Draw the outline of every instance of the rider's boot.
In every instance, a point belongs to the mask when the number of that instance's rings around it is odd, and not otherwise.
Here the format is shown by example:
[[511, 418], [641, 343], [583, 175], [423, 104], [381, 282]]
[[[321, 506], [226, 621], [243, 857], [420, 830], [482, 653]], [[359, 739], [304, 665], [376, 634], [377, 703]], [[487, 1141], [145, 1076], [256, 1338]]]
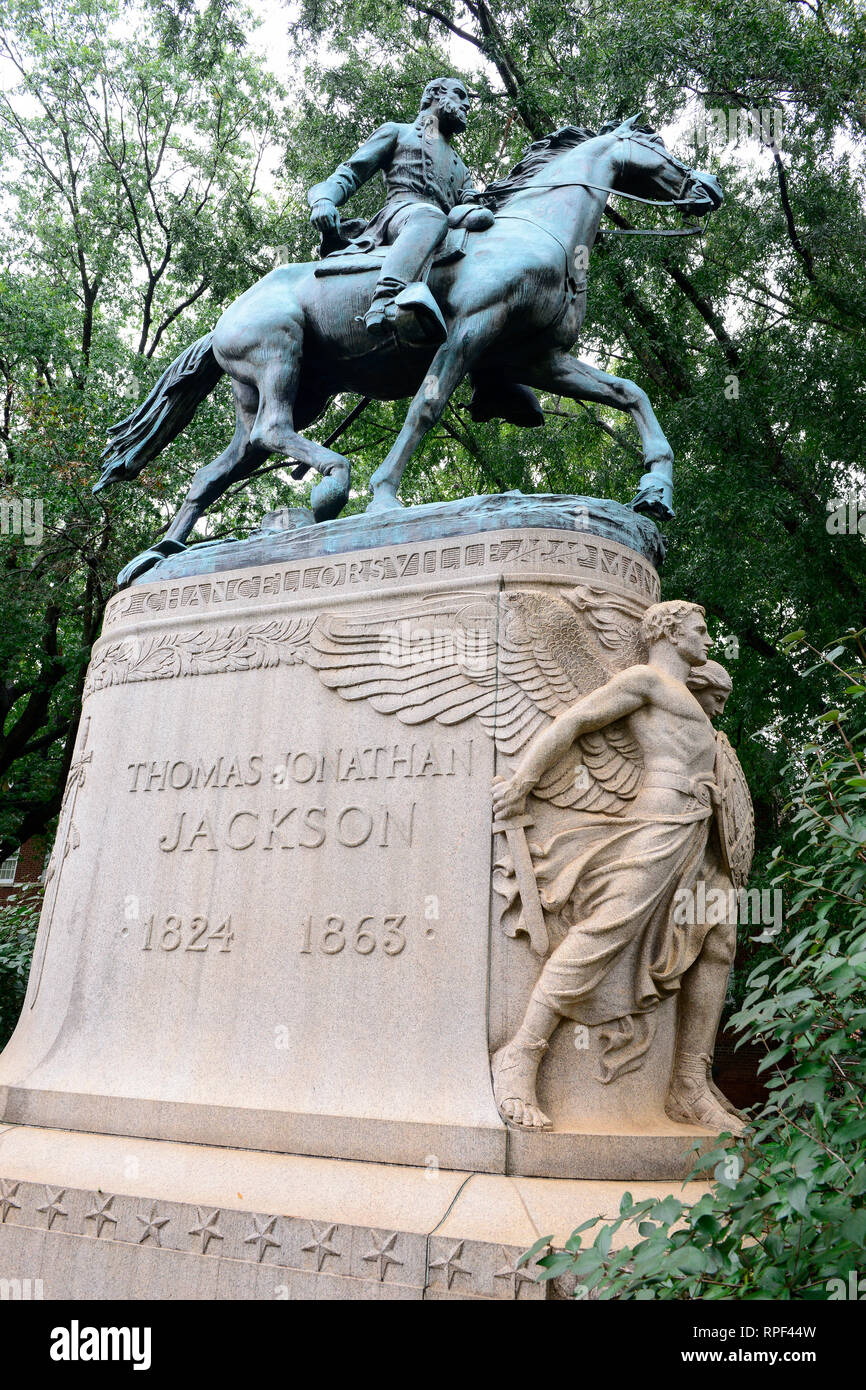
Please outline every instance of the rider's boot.
[[378, 281], [370, 307], [362, 318], [368, 332], [371, 336], [379, 338], [392, 331], [397, 312], [394, 302], [398, 294], [407, 288], [407, 282], [391, 276], [384, 276]]
[[399, 293], [394, 301], [395, 316], [394, 327], [399, 340], [411, 345], [444, 342], [448, 332], [447, 325], [440, 309], [427, 285], [419, 281], [411, 283]]
[[374, 337], [381, 337], [390, 332], [395, 333], [398, 339], [408, 345], [443, 342], [447, 336], [447, 326], [440, 309], [427, 285], [421, 281], [406, 283], [394, 277], [382, 277], [377, 285], [372, 303], [363, 319], [368, 332]]

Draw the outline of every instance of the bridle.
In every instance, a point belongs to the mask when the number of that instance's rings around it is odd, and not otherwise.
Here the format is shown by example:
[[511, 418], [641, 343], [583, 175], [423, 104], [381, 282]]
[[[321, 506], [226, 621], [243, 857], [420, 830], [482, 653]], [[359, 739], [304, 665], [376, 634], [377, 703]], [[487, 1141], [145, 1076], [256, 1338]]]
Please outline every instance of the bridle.
[[[629, 199], [653, 207], [666, 207], [689, 206], [695, 201], [692, 197], [667, 200], [646, 198], [585, 180], [569, 180], [550, 184], [531, 184], [531, 190], [553, 189], [571, 187], [582, 187]], [[585, 289], [586, 279], [580, 284], [573, 279], [569, 252], [559, 236], [547, 226], [528, 215], [504, 211], [495, 213], [497, 220], [517, 220], [525, 222], [545, 233], [557, 243], [564, 254], [566, 281], [574, 293], [580, 293]], [[642, 229], [605, 229], [602, 235], [692, 236], [701, 234], [702, 228], [692, 228], [656, 230]], [[548, 332], [567, 311], [569, 301], [567, 297], [552, 321], [540, 332]], [[685, 187], [690, 170], [684, 169], [681, 187]], [[630, 136], [619, 136], [620, 139], [632, 140]]]
[[[594, 184], [586, 180], [569, 180], [555, 183], [528, 185], [524, 191], [549, 190], [572, 187], [581, 187], [628, 199], [648, 206], [662, 208], [690, 206], [695, 202], [693, 197], [682, 197], [668, 200], [647, 198], [607, 186]], [[700, 235], [703, 229], [699, 227], [689, 228], [656, 230], [650, 229], [604, 229], [603, 235], [629, 235], [675, 237]], [[524, 220], [542, 226], [533, 219], [524, 215], [503, 212], [494, 214], [499, 219]], [[684, 168], [683, 187], [690, 172]], [[618, 137], [631, 143], [633, 137], [629, 136]], [[554, 239], [559, 241], [555, 234], [550, 232]], [[550, 229], [543, 227], [546, 232]]]

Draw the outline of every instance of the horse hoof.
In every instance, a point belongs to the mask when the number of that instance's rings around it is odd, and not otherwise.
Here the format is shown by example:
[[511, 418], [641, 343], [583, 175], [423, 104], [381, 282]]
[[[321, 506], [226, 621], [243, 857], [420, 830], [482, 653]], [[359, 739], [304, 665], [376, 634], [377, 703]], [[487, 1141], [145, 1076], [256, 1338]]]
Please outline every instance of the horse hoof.
[[126, 564], [117, 575], [116, 583], [118, 591], [124, 589], [135, 579], [158, 563], [164, 557], [158, 556], [152, 549], [139, 554]]
[[157, 543], [152, 547], [136, 556], [120, 571], [117, 577], [117, 589], [121, 590], [166, 558], [171, 555], [180, 553], [187, 548], [183, 543], [167, 539]]
[[316, 522], [321, 522], [337, 518], [348, 500], [349, 492], [348, 478], [334, 474], [325, 476], [312, 490], [310, 500]]
[[641, 476], [639, 491], [628, 505], [634, 511], [648, 515], [656, 520], [672, 520], [675, 515], [672, 505], [673, 487], [671, 480], [659, 474], [649, 473]]

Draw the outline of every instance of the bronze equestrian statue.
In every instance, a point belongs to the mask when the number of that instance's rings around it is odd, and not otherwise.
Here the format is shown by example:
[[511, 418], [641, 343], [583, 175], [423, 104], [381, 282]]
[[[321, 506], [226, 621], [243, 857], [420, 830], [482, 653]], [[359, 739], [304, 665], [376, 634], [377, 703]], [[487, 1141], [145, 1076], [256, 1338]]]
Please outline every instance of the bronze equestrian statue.
[[[372, 513], [399, 506], [397, 491], [406, 464], [422, 438], [438, 421], [458, 383], [470, 373], [476, 386], [472, 413], [477, 420], [498, 414], [527, 425], [540, 422], [533, 389], [616, 407], [630, 414], [640, 433], [645, 469], [633, 507], [661, 518], [672, 516], [672, 452], [645, 393], [634, 383], [603, 372], [571, 356], [585, 315], [587, 259], [611, 192], [701, 217], [718, 207], [723, 195], [715, 176], [686, 167], [666, 149], [660, 136], [638, 126], [636, 116], [599, 132], [569, 125], [532, 144], [510, 175], [478, 195], [458, 164], [446, 187], [441, 165], [432, 181], [422, 185], [425, 112], [436, 119], [436, 161], [465, 106], [465, 88], [455, 79], [439, 79], [425, 88], [425, 102], [415, 126], [384, 126], [359, 153], [374, 147], [369, 163], [356, 157], [311, 191], [313, 221], [324, 226], [329, 254], [317, 262], [278, 266], [225, 310], [215, 327], [171, 364], [141, 406], [111, 430], [102, 475], [94, 490], [136, 475], [182, 431], [224, 372], [230, 376], [236, 404], [236, 432], [226, 451], [196, 472], [187, 496], [161, 541], [128, 564], [117, 580], [122, 587], [168, 554], [179, 552], [202, 513], [233, 484], [250, 477], [275, 453], [295, 461], [294, 478], [314, 467], [322, 476], [310, 495], [314, 515], [319, 522], [338, 516], [349, 496], [349, 459], [302, 435], [336, 394], [348, 392], [384, 400], [412, 397], [402, 430], [372, 478]], [[340, 225], [331, 208], [377, 159], [388, 180], [388, 201], [367, 229]]]

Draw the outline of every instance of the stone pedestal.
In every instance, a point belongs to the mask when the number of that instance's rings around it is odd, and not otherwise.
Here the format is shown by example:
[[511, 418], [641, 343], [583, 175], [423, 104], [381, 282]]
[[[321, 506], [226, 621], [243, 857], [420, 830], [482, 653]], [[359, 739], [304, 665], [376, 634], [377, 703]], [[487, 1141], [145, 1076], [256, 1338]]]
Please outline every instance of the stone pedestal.
[[[514, 494], [270, 532], [173, 557], [110, 602], [88, 674], [86, 696], [22, 1019], [0, 1062], [0, 1173], [16, 1192], [0, 1230], [0, 1276], [10, 1261], [44, 1279], [47, 1296], [345, 1297], [538, 1296], [542, 1290], [500, 1272], [554, 1217], [565, 1235], [601, 1197], [615, 1210], [614, 1185], [682, 1181], [692, 1166], [691, 1146], [708, 1132], [674, 1124], [663, 1113], [675, 1028], [674, 999], [662, 1005], [653, 1048], [643, 1069], [609, 1086], [597, 1080], [593, 1044], [560, 1027], [542, 1073], [541, 1103], [555, 1121], [552, 1132], [521, 1133], [503, 1124], [492, 1098], [489, 1055], [515, 1028], [540, 965], [526, 938], [505, 935], [494, 880], [500, 838], [491, 834], [491, 781], [552, 707], [542, 684], [561, 679], [548, 661], [570, 612], [588, 613], [599, 646], [627, 643], [645, 607], [658, 599], [659, 536], [650, 522], [611, 502]], [[540, 835], [555, 805], [537, 807]], [[525, 672], [540, 655], [545, 679]]]

